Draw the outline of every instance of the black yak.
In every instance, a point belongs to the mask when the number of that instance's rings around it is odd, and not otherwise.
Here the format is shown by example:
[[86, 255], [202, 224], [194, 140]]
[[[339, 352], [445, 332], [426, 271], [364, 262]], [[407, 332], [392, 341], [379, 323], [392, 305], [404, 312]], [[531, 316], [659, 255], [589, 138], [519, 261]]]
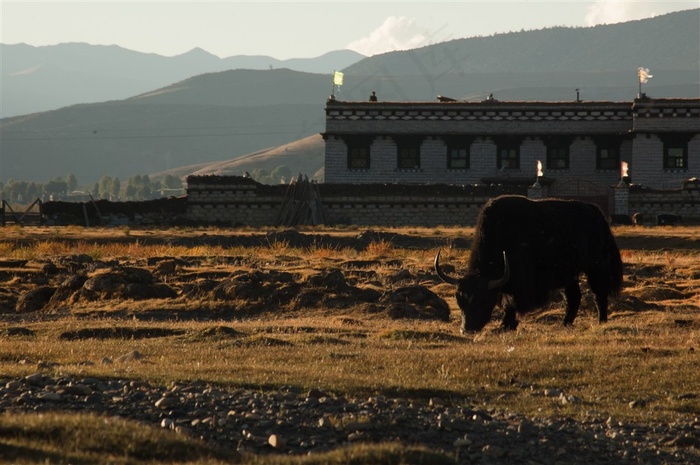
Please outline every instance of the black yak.
[[549, 302], [553, 290], [563, 289], [567, 302], [566, 312], [563, 323], [568, 326], [574, 321], [580, 305], [581, 297], [579, 278], [581, 273], [586, 274], [589, 285], [594, 294], [600, 322], [607, 322], [608, 296], [618, 296], [622, 285], [623, 266], [617, 245], [605, 217], [597, 206], [583, 202], [551, 199], [534, 201], [521, 196], [500, 196], [485, 203], [477, 222], [466, 275], [458, 279], [448, 275], [440, 268], [438, 251], [434, 263], [437, 274], [443, 281], [457, 285], [456, 299], [462, 312], [462, 332], [481, 330], [491, 319], [493, 310], [500, 297], [505, 313], [502, 324], [505, 329], [517, 329], [516, 313], [526, 313]]

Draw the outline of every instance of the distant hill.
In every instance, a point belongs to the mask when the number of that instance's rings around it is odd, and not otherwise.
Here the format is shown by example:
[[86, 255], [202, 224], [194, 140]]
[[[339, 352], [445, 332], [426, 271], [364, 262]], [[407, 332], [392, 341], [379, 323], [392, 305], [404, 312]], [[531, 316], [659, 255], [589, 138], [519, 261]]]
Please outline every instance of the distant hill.
[[0, 44], [0, 59], [2, 63], [2, 94], [0, 100], [0, 118], [56, 109], [69, 105], [123, 99], [154, 90], [196, 75], [233, 69], [245, 69], [264, 70], [282, 68], [311, 73], [331, 73], [336, 69], [340, 70], [364, 58], [361, 54], [348, 50], [333, 51], [318, 57], [281, 60], [266, 56], [238, 56], [220, 58], [198, 48], [177, 56], [169, 57], [132, 51], [116, 46], [101, 46], [77, 43], [37, 47], [24, 44]]
[[306, 174], [311, 178], [322, 176], [322, 170], [324, 163], [325, 144], [321, 136], [317, 134], [277, 147], [265, 149], [242, 156], [232, 160], [227, 160], [211, 164], [197, 165], [181, 167], [162, 173], [157, 173], [152, 176], [157, 178], [166, 174], [171, 174], [181, 178], [190, 175], [236, 175], [240, 176], [246, 173], [251, 173], [258, 169], [272, 171], [281, 166], [288, 167], [292, 175], [300, 173]]
[[[291, 171], [313, 175], [301, 157], [296, 163], [294, 153], [269, 150], [323, 132], [325, 121], [324, 106], [331, 89], [331, 73], [317, 74], [282, 69], [252, 70], [238, 69], [188, 77], [173, 84], [153, 88], [125, 100], [66, 107], [62, 109], [0, 120], [0, 183], [13, 179], [45, 182], [53, 176], [74, 174], [80, 183], [95, 183], [103, 174], [124, 179], [137, 174], [156, 173], [175, 169], [186, 174], [213, 165], [220, 168], [245, 155], [249, 163], [231, 168], [252, 171], [254, 162], [288, 166]], [[651, 97], [700, 97], [700, 8], [640, 21], [588, 28], [556, 28], [457, 40], [405, 52], [395, 52], [367, 58], [345, 69], [345, 81], [337, 96], [343, 100], [365, 100], [372, 89], [377, 91], [381, 100], [434, 100], [438, 94], [465, 100], [481, 100], [491, 92], [498, 100], [574, 100], [576, 87], [584, 100], [632, 100], [637, 92], [637, 66], [649, 67], [654, 77], [643, 89]], [[208, 59], [200, 50], [189, 58]], [[280, 164], [269, 158], [286, 155]], [[253, 156], [267, 152], [266, 158]]]

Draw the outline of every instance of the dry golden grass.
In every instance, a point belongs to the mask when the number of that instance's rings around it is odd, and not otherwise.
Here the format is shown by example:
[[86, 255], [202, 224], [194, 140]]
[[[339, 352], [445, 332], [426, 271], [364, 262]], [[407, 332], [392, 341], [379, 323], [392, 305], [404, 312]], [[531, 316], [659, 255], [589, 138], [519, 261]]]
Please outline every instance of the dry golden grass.
[[[161, 384], [198, 379], [223, 386], [274, 389], [284, 386], [315, 388], [345, 396], [388, 395], [413, 399], [420, 403], [435, 395], [453, 402], [482, 405], [538, 417], [611, 417], [639, 422], [666, 421], [700, 414], [700, 386], [697, 375], [700, 359], [700, 228], [615, 228], [626, 267], [626, 287], [607, 324], [598, 324], [589, 298], [572, 328], [560, 326], [563, 310], [557, 306], [523, 317], [518, 332], [499, 332], [496, 320], [477, 336], [461, 336], [458, 331], [459, 314], [450, 285], [422, 282], [452, 306], [451, 322], [388, 319], [387, 315], [362, 312], [354, 308], [267, 312], [228, 320], [143, 321], [137, 317], [142, 312], [217, 309], [212, 301], [188, 299], [79, 303], [69, 311], [52, 316], [0, 314], [0, 332], [17, 325], [33, 330], [35, 337], [0, 338], [0, 376], [6, 378], [25, 376], [41, 368], [53, 374], [142, 379]], [[362, 250], [317, 243], [302, 248], [282, 239], [253, 247], [191, 246], [171, 245], [162, 239], [256, 234], [260, 231], [202, 230], [173, 230], [163, 231], [66, 228], [10, 228], [0, 242], [0, 260], [29, 259], [81, 254], [104, 260], [190, 256], [208, 257], [243, 256], [260, 266], [309, 276], [344, 260], [380, 260], [374, 271], [380, 275], [408, 268], [414, 276], [430, 274], [435, 248], [401, 248], [386, 240], [375, 240]], [[448, 244], [465, 234], [465, 230], [413, 228], [393, 231], [406, 236], [427, 237], [448, 248], [446, 258], [460, 270], [466, 265], [467, 251], [450, 249]], [[102, 330], [121, 328], [124, 334], [148, 327], [171, 331], [170, 335], [149, 338], [97, 337], [66, 339], [62, 335], [84, 329]], [[145, 357], [131, 362], [103, 364], [102, 359], [115, 357], [136, 349]], [[201, 270], [234, 273], [246, 267], [204, 263]], [[544, 395], [546, 389], [557, 389], [578, 400], [568, 403]], [[306, 232], [352, 237], [359, 231], [323, 229]], [[634, 400], [644, 400], [646, 408], [629, 408]], [[399, 266], [386, 263], [389, 259], [402, 261]], [[3, 286], [19, 278], [8, 276]], [[221, 331], [222, 326], [236, 331]]]

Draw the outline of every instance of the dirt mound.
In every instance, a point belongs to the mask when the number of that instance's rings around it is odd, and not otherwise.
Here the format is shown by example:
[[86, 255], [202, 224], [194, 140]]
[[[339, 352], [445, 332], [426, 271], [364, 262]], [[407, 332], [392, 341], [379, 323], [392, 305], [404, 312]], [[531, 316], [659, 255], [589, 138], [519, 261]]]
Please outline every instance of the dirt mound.
[[390, 317], [395, 319], [404, 318], [437, 319], [444, 321], [449, 321], [450, 309], [446, 301], [433, 292], [422, 286], [408, 286], [396, 290], [388, 294], [382, 299], [388, 305], [387, 312]]

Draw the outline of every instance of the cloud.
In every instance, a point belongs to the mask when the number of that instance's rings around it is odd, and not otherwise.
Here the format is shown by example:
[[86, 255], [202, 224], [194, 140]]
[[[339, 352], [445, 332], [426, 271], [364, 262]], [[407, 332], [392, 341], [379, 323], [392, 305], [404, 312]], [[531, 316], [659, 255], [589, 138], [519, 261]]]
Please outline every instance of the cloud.
[[611, 24], [640, 19], [656, 16], [659, 12], [655, 11], [659, 2], [651, 2], [647, 0], [598, 0], [588, 7], [584, 23], [588, 26], [594, 26], [600, 24]]
[[415, 19], [404, 17], [391, 16], [387, 18], [381, 26], [372, 32], [369, 36], [352, 42], [345, 47], [367, 56], [370, 56], [391, 51], [412, 49], [428, 44], [429, 40], [428, 33], [422, 28], [417, 25]]

